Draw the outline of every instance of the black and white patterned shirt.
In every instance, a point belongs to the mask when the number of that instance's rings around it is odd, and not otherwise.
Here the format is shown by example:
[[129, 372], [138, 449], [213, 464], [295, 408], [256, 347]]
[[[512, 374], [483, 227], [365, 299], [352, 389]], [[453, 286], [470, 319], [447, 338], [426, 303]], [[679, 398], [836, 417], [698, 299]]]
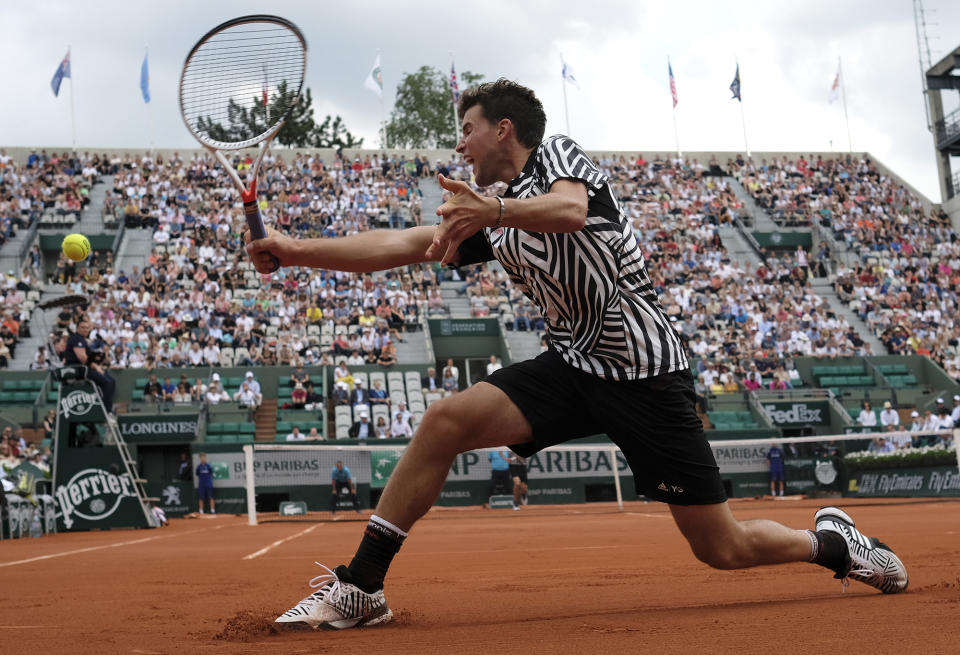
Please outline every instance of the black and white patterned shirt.
[[539, 233], [513, 228], [483, 229], [460, 245], [460, 266], [497, 258], [514, 283], [541, 309], [553, 347], [570, 365], [604, 379], [623, 381], [639, 379], [689, 368], [681, 340], [661, 307], [630, 224], [622, 212], [605, 176], [588, 156], [569, 136], [549, 136], [532, 152], [521, 173], [510, 182], [504, 197], [522, 199], [546, 194], [557, 179], [581, 180], [588, 189], [589, 202], [585, 227], [574, 233]]

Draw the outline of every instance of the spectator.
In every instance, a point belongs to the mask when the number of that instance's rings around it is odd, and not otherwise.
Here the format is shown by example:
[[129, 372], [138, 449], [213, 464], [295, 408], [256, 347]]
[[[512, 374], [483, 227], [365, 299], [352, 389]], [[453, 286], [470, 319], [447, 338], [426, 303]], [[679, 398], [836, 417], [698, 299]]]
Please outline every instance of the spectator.
[[368, 391], [364, 387], [363, 380], [358, 378], [355, 382], [355, 387], [351, 395], [351, 405], [354, 407], [363, 406], [368, 407], [370, 403], [370, 396]]
[[307, 439], [307, 436], [300, 432], [299, 426], [293, 426], [291, 432], [286, 435], [286, 441], [303, 441]]
[[298, 382], [303, 386], [310, 380], [310, 376], [304, 369], [302, 362], [298, 362], [295, 369], [290, 376], [289, 385], [295, 387]]
[[424, 394], [431, 392], [442, 391], [442, 383], [441, 379], [437, 377], [435, 368], [431, 366], [427, 370], [427, 374], [421, 378], [422, 390]]
[[249, 387], [252, 392], [262, 397], [262, 393], [260, 384], [255, 378], [253, 372], [248, 370], [245, 374], [245, 382]]
[[393, 438], [411, 438], [413, 433], [410, 424], [403, 418], [403, 414], [400, 412], [396, 412], [390, 429], [390, 436]]
[[302, 383], [297, 381], [291, 393], [291, 404], [294, 409], [302, 409], [305, 407], [307, 399], [307, 392]]
[[262, 401], [262, 395], [255, 392], [250, 382], [244, 381], [241, 386], [240, 390], [233, 395], [233, 400], [238, 402], [241, 407], [245, 407], [254, 411], [258, 408]]
[[319, 433], [317, 428], [315, 426], [311, 427], [307, 437], [308, 440], [322, 440], [323, 438], [322, 434]]
[[375, 379], [373, 388], [369, 392], [369, 402], [373, 405], [381, 405], [385, 406], [389, 405], [389, 400], [387, 392], [382, 386], [380, 379]]
[[890, 453], [896, 450], [893, 444], [885, 439], [884, 437], [879, 437], [872, 440], [870, 445], [867, 450], [874, 453]]
[[891, 403], [889, 401], [885, 401], [883, 410], [881, 411], [880, 418], [880, 425], [887, 431], [895, 431], [899, 426], [899, 415], [892, 407]]
[[332, 492], [331, 503], [331, 513], [335, 514], [337, 510], [339, 500], [342, 495], [346, 494], [351, 502], [356, 512], [360, 512], [355, 486], [349, 468], [345, 466], [342, 461], [337, 461], [335, 466], [332, 470], [331, 479]]
[[452, 366], [452, 360], [448, 360], [448, 365], [444, 367], [443, 374], [442, 383], [444, 391], [449, 394], [458, 392], [459, 388], [459, 384], [458, 369], [454, 366]]
[[217, 377], [212, 380], [205, 395], [206, 402], [211, 405], [215, 405], [224, 402], [228, 402], [231, 400], [230, 396], [221, 386], [218, 374], [213, 374]]
[[160, 402], [164, 399], [163, 388], [154, 372], [151, 372], [144, 388], [144, 400], [148, 402]]
[[488, 376], [497, 370], [501, 369], [502, 365], [498, 359], [496, 355], [490, 355], [489, 360], [486, 366], [486, 375]]
[[174, 395], [177, 390], [176, 384], [175, 386], [169, 376], [165, 376], [164, 382], [161, 386], [161, 397], [164, 402], [174, 402]]
[[403, 422], [410, 424], [412, 416], [412, 414], [406, 407], [406, 402], [402, 400], [398, 402], [396, 410], [392, 414], [393, 418], [395, 419], [399, 416]]
[[56, 409], [50, 409], [43, 420], [42, 425], [45, 439], [51, 439], [53, 438], [56, 425]]
[[365, 408], [360, 410], [359, 415], [359, 420], [352, 424], [348, 432], [349, 439], [365, 440], [374, 436], [373, 427], [369, 421], [369, 413]]
[[864, 401], [862, 404], [862, 409], [858, 416], [857, 421], [860, 426], [865, 427], [877, 427], [877, 418], [868, 401]]
[[377, 361], [381, 366], [389, 367], [396, 363], [396, 350], [392, 340], [387, 339], [384, 343]]
[[384, 416], [379, 416], [375, 428], [376, 437], [382, 439], [390, 437], [390, 425], [388, 425]]
[[349, 388], [346, 382], [341, 380], [336, 382], [332, 393], [332, 399], [334, 406], [350, 405], [350, 395]]

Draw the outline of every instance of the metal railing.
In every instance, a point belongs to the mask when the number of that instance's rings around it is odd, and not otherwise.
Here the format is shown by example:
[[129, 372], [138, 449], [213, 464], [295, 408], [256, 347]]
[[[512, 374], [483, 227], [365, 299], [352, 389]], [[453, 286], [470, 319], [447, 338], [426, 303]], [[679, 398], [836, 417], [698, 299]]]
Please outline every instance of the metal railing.
[[935, 127], [937, 144], [938, 148], [945, 145], [960, 135], [960, 108], [959, 108], [944, 116], [943, 120], [936, 123]]

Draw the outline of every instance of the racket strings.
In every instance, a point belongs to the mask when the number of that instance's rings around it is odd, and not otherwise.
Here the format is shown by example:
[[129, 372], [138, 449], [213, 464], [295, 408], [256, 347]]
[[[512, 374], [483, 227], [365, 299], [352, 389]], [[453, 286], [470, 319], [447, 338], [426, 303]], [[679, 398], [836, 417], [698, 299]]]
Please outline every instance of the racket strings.
[[[255, 22], [231, 26], [209, 37], [194, 49], [184, 69], [180, 89], [181, 107], [188, 127], [203, 141], [215, 141], [222, 144], [258, 139], [272, 131], [284, 119], [295, 104], [302, 86], [306, 55], [304, 43], [293, 30], [277, 24]], [[239, 120], [245, 115], [244, 127], [246, 134], [241, 138], [234, 134], [232, 120]], [[263, 100], [264, 93], [269, 98], [265, 108]]]

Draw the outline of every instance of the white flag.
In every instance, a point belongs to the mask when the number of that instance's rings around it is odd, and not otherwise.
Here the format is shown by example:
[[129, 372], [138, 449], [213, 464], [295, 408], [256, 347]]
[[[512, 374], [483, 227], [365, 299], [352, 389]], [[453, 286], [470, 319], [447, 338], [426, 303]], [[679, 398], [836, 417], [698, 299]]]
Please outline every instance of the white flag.
[[840, 78], [840, 71], [838, 70], [830, 90], [828, 101], [831, 104], [837, 100], [839, 96]]
[[373, 66], [369, 74], [364, 83], [365, 87], [379, 96], [377, 97], [382, 97], [382, 88], [383, 88], [381, 67], [380, 62], [380, 56], [378, 53]]

